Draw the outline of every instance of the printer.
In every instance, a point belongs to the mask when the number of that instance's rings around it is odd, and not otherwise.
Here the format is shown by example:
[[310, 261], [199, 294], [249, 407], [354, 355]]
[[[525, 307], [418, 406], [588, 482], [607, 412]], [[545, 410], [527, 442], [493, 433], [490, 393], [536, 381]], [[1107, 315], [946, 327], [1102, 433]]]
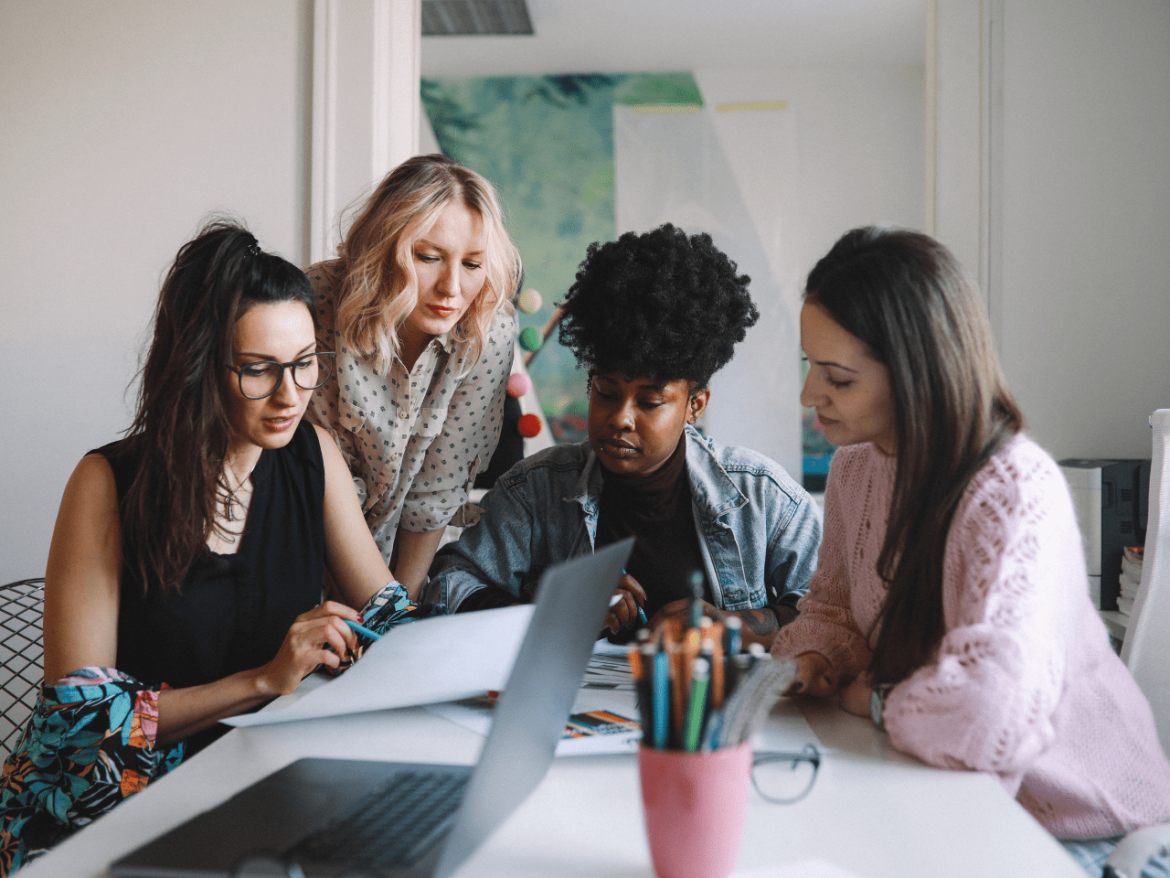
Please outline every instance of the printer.
[[1150, 474], [1150, 459], [1089, 459], [1072, 458], [1057, 461], [1069, 485], [1084, 545], [1090, 592], [1100, 610], [1116, 610], [1123, 550], [1128, 546], [1144, 546], [1148, 513], [1148, 497]]

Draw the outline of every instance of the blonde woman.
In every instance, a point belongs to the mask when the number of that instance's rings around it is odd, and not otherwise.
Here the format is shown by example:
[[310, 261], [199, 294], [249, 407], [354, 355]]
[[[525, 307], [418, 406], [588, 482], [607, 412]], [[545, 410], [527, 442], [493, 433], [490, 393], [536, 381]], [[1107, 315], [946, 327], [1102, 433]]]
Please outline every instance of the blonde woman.
[[[335, 436], [353, 474], [368, 526], [398, 581], [417, 597], [444, 529], [464, 506], [478, 469], [488, 462], [499, 440], [506, 383], [511, 369], [516, 333], [509, 299], [520, 281], [520, 257], [504, 228], [497, 193], [485, 178], [439, 154], [411, 158], [389, 174], [364, 205], [339, 247], [337, 259], [312, 265], [306, 272], [315, 292], [319, 342], [337, 353], [336, 377], [313, 394], [309, 416]], [[463, 515], [456, 523], [472, 523]]]

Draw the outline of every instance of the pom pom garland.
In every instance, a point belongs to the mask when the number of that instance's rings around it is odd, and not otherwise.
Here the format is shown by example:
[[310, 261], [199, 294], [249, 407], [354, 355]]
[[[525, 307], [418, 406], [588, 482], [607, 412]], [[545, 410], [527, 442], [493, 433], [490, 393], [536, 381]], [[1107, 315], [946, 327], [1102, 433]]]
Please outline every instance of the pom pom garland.
[[543, 302], [541, 294], [536, 290], [532, 288], [528, 288], [519, 295], [518, 302], [518, 306], [520, 311], [527, 314], [532, 314], [538, 312], [542, 306]]
[[517, 423], [517, 429], [520, 434], [526, 438], [532, 438], [536, 436], [541, 432], [542, 426], [539, 416], [532, 413], [521, 415]]
[[517, 372], [512, 374], [508, 380], [506, 389], [509, 396], [516, 398], [522, 397], [530, 391], [532, 387], [532, 382], [528, 375], [521, 372]]
[[543, 339], [540, 330], [534, 327], [528, 327], [519, 332], [519, 343], [523, 349], [530, 352], [534, 352], [540, 349], [543, 343]]

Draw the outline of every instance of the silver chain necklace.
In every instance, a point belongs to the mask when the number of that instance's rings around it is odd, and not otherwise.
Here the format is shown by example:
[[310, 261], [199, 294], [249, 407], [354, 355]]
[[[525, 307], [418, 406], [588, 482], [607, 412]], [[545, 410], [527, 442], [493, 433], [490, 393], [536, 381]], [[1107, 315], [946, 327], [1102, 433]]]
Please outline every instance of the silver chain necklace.
[[[259, 456], [248, 472], [238, 484], [237, 487], [226, 496], [223, 501], [224, 510], [227, 521], [232, 522], [237, 521], [233, 510], [236, 505], [235, 498], [244, 485], [249, 480], [259, 461]], [[243, 508], [243, 504], [239, 505]]]

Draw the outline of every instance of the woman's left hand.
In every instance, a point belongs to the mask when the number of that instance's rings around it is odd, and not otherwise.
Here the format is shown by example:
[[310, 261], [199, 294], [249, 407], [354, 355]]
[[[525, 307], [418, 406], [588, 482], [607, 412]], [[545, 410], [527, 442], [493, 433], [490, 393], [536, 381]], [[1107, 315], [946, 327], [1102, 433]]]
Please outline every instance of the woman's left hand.
[[863, 672], [855, 679], [840, 690], [839, 701], [842, 709], [852, 714], [866, 718], [871, 718], [870, 703], [873, 688], [872, 679], [868, 672]]

